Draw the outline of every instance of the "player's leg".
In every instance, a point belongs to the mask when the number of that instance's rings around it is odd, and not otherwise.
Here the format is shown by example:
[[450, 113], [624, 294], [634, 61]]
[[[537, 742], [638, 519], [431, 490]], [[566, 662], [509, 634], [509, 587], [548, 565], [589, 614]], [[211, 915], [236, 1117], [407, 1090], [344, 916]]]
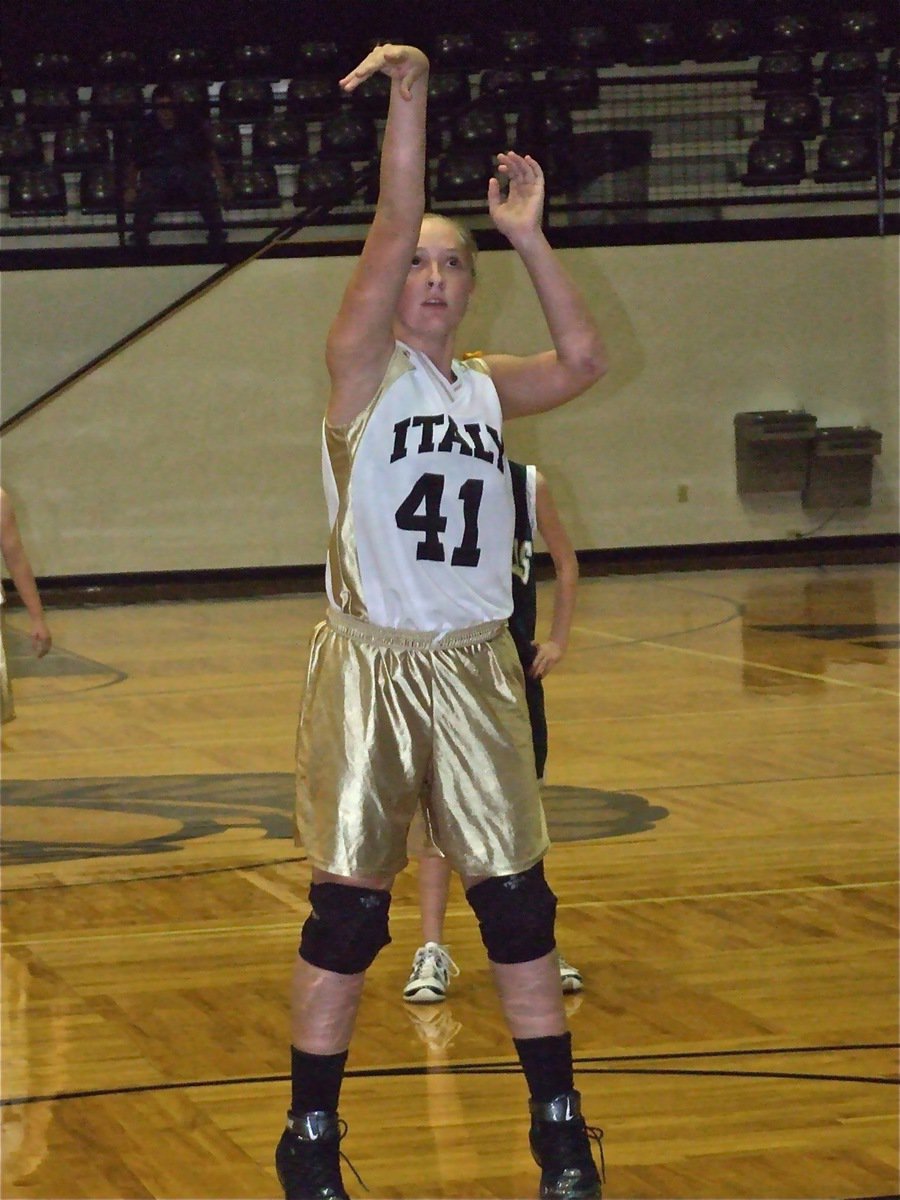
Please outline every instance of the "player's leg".
[[345, 1196], [340, 1169], [338, 1103], [348, 1050], [367, 968], [389, 939], [388, 914], [393, 877], [407, 864], [405, 833], [420, 793], [428, 754], [414, 755], [409, 745], [423, 741], [416, 724], [416, 712], [424, 710], [414, 665], [401, 660], [371, 632], [364, 640], [331, 617], [314, 634], [298, 735], [297, 832], [314, 869], [309, 895], [311, 911], [303, 927], [292, 984], [292, 1099], [286, 1127], [276, 1151], [276, 1166], [287, 1200], [339, 1200]]
[[291, 987], [291, 1106], [284, 1131], [276, 1151], [276, 1167], [287, 1200], [345, 1197], [340, 1172], [339, 1098], [350, 1042], [363, 989], [366, 970], [382, 947], [389, 942], [388, 921], [391, 879], [378, 877], [349, 879], [314, 870], [310, 893], [311, 913], [304, 924]]
[[[536, 775], [539, 783], [543, 784], [548, 752], [548, 730], [546, 717], [544, 692], [542, 680], [531, 678], [526, 672], [525, 677], [525, 692], [531, 730]], [[580, 971], [559, 955], [559, 977], [563, 993], [570, 994], [580, 992], [583, 988], [583, 979]]]
[[422, 943], [415, 952], [410, 973], [403, 991], [403, 1000], [413, 1004], [433, 1004], [445, 1000], [451, 977], [459, 973], [444, 941], [444, 924], [450, 884], [451, 865], [432, 841], [421, 807], [416, 813], [409, 831], [407, 844], [409, 855], [417, 858], [418, 872], [418, 886]]
[[505, 631], [481, 648], [448, 655], [440, 681], [449, 730], [459, 730], [471, 712], [470, 727], [479, 729], [479, 742], [474, 746], [458, 736], [445, 736], [436, 748], [433, 814], [436, 839], [463, 878], [467, 898], [477, 917], [504, 1011], [530, 1092], [532, 1149], [541, 1167], [541, 1196], [547, 1200], [586, 1200], [600, 1195], [600, 1181], [573, 1081], [572, 1051], [563, 1008], [555, 934], [556, 898], [545, 881], [542, 860], [549, 845], [538, 787], [521, 669], [513, 641]]
[[529, 1088], [531, 1117], [530, 1140], [533, 1155], [542, 1169], [541, 1195], [544, 1200], [587, 1200], [601, 1195], [600, 1180], [580, 1106], [580, 1093], [575, 1089], [571, 1040], [563, 1008], [555, 930], [556, 899], [545, 880], [542, 862], [526, 871], [511, 875], [478, 880], [464, 879], [467, 898], [477, 916], [500, 1001]]

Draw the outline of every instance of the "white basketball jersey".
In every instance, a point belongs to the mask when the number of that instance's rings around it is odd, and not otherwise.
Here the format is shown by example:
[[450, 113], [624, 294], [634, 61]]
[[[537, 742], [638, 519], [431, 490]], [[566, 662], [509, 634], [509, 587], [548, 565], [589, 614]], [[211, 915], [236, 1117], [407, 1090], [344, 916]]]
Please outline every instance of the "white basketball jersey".
[[345, 427], [323, 426], [323, 475], [331, 532], [326, 569], [328, 601], [337, 609], [385, 627], [440, 633], [510, 616], [512, 606], [510, 561], [514, 532], [514, 510], [510, 478], [502, 441], [502, 416], [498, 395], [483, 360], [453, 361], [454, 382], [447, 381], [425, 355], [398, 342], [379, 391], [365, 411]]

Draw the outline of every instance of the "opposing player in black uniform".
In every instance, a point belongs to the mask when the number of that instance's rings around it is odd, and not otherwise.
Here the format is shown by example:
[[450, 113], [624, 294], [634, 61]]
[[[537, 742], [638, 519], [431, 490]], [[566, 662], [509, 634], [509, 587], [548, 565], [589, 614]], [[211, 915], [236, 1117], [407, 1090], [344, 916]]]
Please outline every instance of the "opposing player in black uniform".
[[[542, 680], [566, 653], [574, 609], [579, 569], [576, 554], [560, 518], [547, 482], [535, 467], [509, 461], [515, 509], [515, 533], [512, 558], [512, 585], [513, 609], [508, 624], [522, 664], [538, 781], [543, 781], [548, 744]], [[418, 859], [418, 883], [423, 943], [415, 952], [410, 974], [403, 990], [403, 999], [411, 1004], [435, 1004], [444, 1000], [452, 977], [459, 972], [444, 941], [444, 923], [449, 893], [451, 866], [429, 837], [422, 814], [417, 814], [409, 835], [409, 852]], [[548, 639], [536, 643], [537, 592], [532, 563], [535, 528], [540, 532], [552, 556], [556, 577], [552, 625]], [[581, 972], [559, 955], [560, 984], [564, 993], [579, 993], [584, 985]]]

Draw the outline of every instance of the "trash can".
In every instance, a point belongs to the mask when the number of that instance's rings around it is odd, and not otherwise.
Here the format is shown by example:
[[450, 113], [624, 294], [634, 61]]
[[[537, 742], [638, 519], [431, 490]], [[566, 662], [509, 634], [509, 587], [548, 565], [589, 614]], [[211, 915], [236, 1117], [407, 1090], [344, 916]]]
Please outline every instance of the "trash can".
[[761, 493], [800, 491], [807, 482], [807, 466], [809, 446], [816, 433], [816, 417], [801, 410], [774, 410], [738, 413], [734, 416], [737, 487], [738, 495]]
[[814, 508], [872, 505], [873, 457], [881, 452], [882, 433], [867, 427], [835, 426], [822, 427], [817, 430], [810, 447], [807, 476], [802, 495], [803, 507]]

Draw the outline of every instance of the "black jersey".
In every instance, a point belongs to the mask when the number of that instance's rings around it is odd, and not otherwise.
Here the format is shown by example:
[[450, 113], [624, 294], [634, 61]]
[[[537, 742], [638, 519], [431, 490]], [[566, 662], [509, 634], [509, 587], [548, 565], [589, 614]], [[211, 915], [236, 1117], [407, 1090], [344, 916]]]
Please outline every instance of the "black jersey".
[[525, 692], [531, 725], [536, 774], [542, 781], [546, 762], [548, 741], [542, 681], [530, 677], [528, 672], [536, 653], [535, 640], [537, 609], [536, 582], [533, 570], [534, 537], [537, 527], [536, 496], [537, 468], [509, 461], [509, 465], [515, 511], [514, 536], [512, 558], [512, 589], [513, 611], [508, 620], [508, 626], [516, 646], [525, 676]]
[[532, 568], [533, 550], [536, 525], [536, 468], [509, 461], [515, 512], [514, 540], [512, 554], [512, 588], [513, 610], [508, 623], [524, 669], [529, 667], [535, 655], [533, 642], [535, 637], [537, 609], [535, 580]]

